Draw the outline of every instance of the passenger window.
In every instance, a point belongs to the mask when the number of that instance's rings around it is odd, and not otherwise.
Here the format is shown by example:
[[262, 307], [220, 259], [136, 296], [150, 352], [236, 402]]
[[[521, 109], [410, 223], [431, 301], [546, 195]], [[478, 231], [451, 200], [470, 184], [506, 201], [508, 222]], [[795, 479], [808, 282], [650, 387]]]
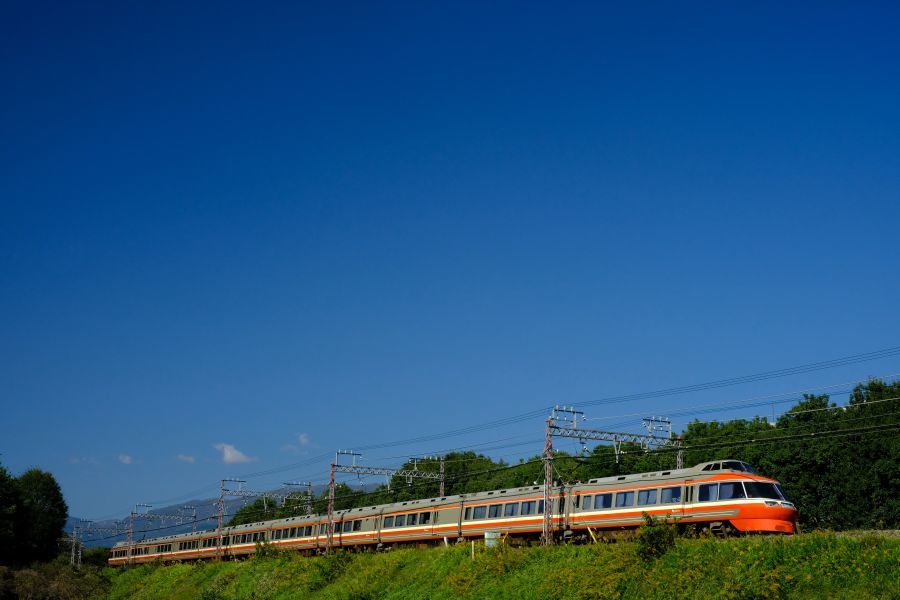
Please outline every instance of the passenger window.
[[395, 526], [398, 527], [403, 526], [405, 523], [405, 515], [397, 515], [395, 519]]
[[517, 503], [510, 503], [505, 505], [504, 512], [504, 517], [512, 517], [517, 516], [518, 512], [519, 504]]
[[719, 487], [719, 499], [724, 500], [741, 498], [745, 497], [743, 486], [738, 482], [727, 482], [725, 483], [721, 483]]
[[527, 515], [534, 514], [536, 505], [536, 501], [526, 501], [522, 502], [521, 509], [521, 515]]
[[661, 502], [665, 504], [666, 503], [679, 503], [681, 500], [681, 487], [671, 487], [669, 488], [663, 488], [661, 495]]
[[589, 510], [591, 507], [592, 497], [591, 495], [587, 495], [580, 498], [576, 496], [576, 507], [578, 507], [580, 502], [582, 510]]
[[393, 527], [394, 523], [394, 517], [392, 516], [388, 516], [384, 518], [384, 528], [388, 528]]
[[464, 520], [470, 520], [472, 515], [472, 508], [470, 507], [466, 507], [465, 510], [464, 516]]
[[702, 502], [711, 501], [716, 501], [718, 498], [718, 484], [701, 484], [699, 490], [698, 501]]
[[612, 504], [612, 493], [607, 493], [595, 496], [594, 507], [596, 509], [604, 509], [611, 508]]
[[544, 512], [544, 506], [545, 508], [544, 500], [540, 500], [538, 503], [538, 514], [543, 514]]
[[489, 518], [496, 518], [501, 516], [502, 505], [497, 504], [489, 506], [489, 515], [488, 513]]
[[656, 504], [657, 489], [653, 489], [651, 490], [640, 490], [638, 494], [638, 505], [643, 505]]
[[428, 524], [430, 521], [431, 513], [429, 512], [424, 512], [419, 514], [419, 524]]
[[485, 518], [487, 507], [485, 506], [476, 506], [473, 510], [473, 519], [476, 520]]
[[356, 532], [357, 531], [361, 531], [361, 525], [362, 521], [360, 520], [354, 520], [353, 523], [352, 531]]
[[618, 492], [616, 495], [616, 507], [623, 507], [632, 506], [634, 503], [634, 491], [628, 491], [626, 492]]

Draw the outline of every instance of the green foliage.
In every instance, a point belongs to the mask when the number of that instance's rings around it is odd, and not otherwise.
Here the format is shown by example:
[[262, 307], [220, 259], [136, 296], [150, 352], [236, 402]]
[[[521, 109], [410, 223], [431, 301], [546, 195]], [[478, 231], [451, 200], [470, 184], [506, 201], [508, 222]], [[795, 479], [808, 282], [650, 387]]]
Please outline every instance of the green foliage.
[[21, 501], [15, 480], [4, 467], [0, 464], [0, 565], [9, 565], [14, 562], [16, 547], [16, 531], [18, 523], [17, 514], [21, 505]]
[[326, 557], [281, 556], [264, 560], [210, 562], [200, 564], [113, 571], [110, 600], [139, 599], [194, 600], [199, 597], [219, 600], [256, 599], [308, 599], [389, 598], [397, 600], [440, 599], [618, 598], [647, 600], [680, 597], [731, 598], [856, 598], [887, 599], [900, 597], [900, 583], [896, 576], [896, 566], [900, 561], [900, 537], [818, 533], [791, 537], [756, 537], [724, 539], [683, 539], [657, 559], [645, 563], [638, 556], [636, 543], [486, 549], [480, 544], [472, 561], [468, 545], [422, 550], [398, 550], [387, 553], [339, 553]]
[[255, 552], [252, 558], [256, 560], [264, 560], [278, 556], [281, 552], [277, 546], [264, 539], [263, 541], [257, 541], [255, 545]]
[[314, 567], [316, 575], [311, 582], [310, 587], [312, 591], [322, 588], [336, 581], [352, 561], [352, 557], [349, 552], [339, 550], [319, 558], [314, 562]]
[[46, 561], [51, 559], [57, 554], [59, 538], [63, 536], [63, 531], [68, 515], [68, 509], [59, 485], [51, 473], [34, 468], [27, 471], [16, 479], [16, 485], [21, 501], [16, 514], [17, 525], [16, 534], [18, 549], [17, 559], [24, 564], [34, 561]]
[[68, 514], [68, 509], [58, 483], [50, 473], [36, 469], [30, 469], [17, 478], [12, 477], [7, 470], [0, 465], [0, 565], [20, 565], [38, 561], [49, 561], [57, 554], [58, 546]]
[[638, 556], [645, 562], [650, 562], [662, 556], [671, 549], [675, 547], [677, 532], [676, 526], [667, 519], [660, 521], [644, 511], [643, 516], [645, 523], [636, 531], [635, 549]]
[[104, 547], [85, 548], [82, 553], [82, 565], [90, 565], [98, 567], [103, 567], [107, 566], [110, 552], [110, 548]]
[[54, 560], [15, 570], [0, 567], [0, 599], [5, 600], [9, 599], [74, 600], [100, 599], [105, 597], [110, 587], [109, 569], [86, 565], [79, 570], [72, 569], [68, 563], [68, 556], [58, 556]]

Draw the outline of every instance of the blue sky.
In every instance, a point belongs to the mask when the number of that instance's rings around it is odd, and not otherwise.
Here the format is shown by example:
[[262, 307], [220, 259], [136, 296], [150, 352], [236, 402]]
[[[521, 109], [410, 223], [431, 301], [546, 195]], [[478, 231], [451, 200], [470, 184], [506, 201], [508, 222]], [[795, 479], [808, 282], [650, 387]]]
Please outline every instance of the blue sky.
[[[537, 409], [769, 370], [899, 345], [897, 221], [900, 216], [900, 13], [894, 4], [753, 4], [548, 5], [520, 3], [292, 3], [251, 6], [241, 3], [127, 5], [6, 3], [0, 16], [0, 344], [1, 462], [15, 472], [37, 465], [57, 475], [75, 516], [125, 515], [134, 503], [174, 499], [214, 486], [219, 478], [310, 462], [250, 480], [256, 488], [327, 476], [327, 453], [466, 427]], [[897, 357], [725, 389], [591, 408], [592, 417], [665, 413], [702, 404], [741, 400], [900, 373]], [[368, 464], [395, 463], [405, 455], [472, 445], [522, 444], [492, 453], [512, 459], [541, 451], [542, 420], [538, 419], [417, 445], [404, 445], [367, 452]], [[706, 418], [753, 415], [751, 411], [723, 412]]]

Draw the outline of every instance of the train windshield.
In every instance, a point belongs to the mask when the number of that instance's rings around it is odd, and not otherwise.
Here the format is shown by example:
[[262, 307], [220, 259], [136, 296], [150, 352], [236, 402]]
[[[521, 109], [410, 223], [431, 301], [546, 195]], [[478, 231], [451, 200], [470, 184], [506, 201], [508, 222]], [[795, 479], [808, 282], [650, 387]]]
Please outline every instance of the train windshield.
[[786, 499], [780, 492], [777, 485], [770, 483], [745, 481], [744, 484], [748, 497], [755, 498], [762, 498], [778, 500], [782, 500]]
[[785, 501], [789, 501], [790, 503], [790, 500], [786, 494], [781, 486], [777, 484], [775, 484], [775, 488]]
[[751, 466], [746, 463], [738, 461], [726, 461], [722, 463], [722, 469], [728, 469], [732, 470], [741, 471], [753, 474], [757, 474], [755, 470]]

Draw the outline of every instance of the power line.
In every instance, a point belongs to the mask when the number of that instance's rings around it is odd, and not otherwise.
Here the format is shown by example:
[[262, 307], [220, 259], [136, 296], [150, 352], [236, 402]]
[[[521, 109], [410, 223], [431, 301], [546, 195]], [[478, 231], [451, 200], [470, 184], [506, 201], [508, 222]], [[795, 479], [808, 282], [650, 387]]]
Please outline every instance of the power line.
[[[718, 443], [686, 446], [685, 451], [757, 444], [761, 445], [809, 441], [845, 437], [875, 433], [882, 433], [893, 435], [900, 433], [900, 423], [892, 423], [852, 429], [835, 429], [772, 437], [754, 438]], [[539, 458], [512, 465], [501, 466], [476, 472], [466, 473], [451, 479], [455, 480], [464, 479], [476, 475], [506, 471], [540, 463], [543, 459]], [[613, 463], [613, 458], [608, 456], [592, 456], [588, 457], [566, 456], [559, 459], [567, 460], [578, 463], [593, 464]], [[358, 492], [337, 496], [336, 499], [340, 499], [378, 494], [384, 490], [371, 492]], [[138, 530], [139, 534], [168, 530], [181, 525], [174, 525], [155, 528]], [[653, 452], [664, 453], [678, 451], [673, 448], [658, 448]], [[646, 453], [642, 450], [623, 450], [622, 454]], [[119, 534], [93, 540], [102, 541], [119, 537]], [[198, 522], [209, 521], [217, 517], [211, 516], [199, 520]], [[238, 513], [232, 513], [225, 516], [233, 516]]]
[[[668, 388], [647, 392], [602, 398], [597, 400], [573, 403], [577, 406], [595, 406], [668, 396], [738, 385], [854, 364], [900, 355], [900, 346], [898, 346], [829, 360], [742, 376], [716, 380], [704, 383]], [[372, 444], [360, 447], [362, 451], [407, 445], [473, 433], [517, 423], [546, 413], [551, 407], [547, 407], [496, 420], [443, 432], [395, 441]], [[291, 464], [239, 476], [246, 478], [276, 474], [302, 466], [314, 464], [328, 457], [326, 453]], [[171, 499], [155, 501], [158, 505], [182, 500], [193, 494], [213, 489], [213, 486], [205, 486], [197, 491]]]

